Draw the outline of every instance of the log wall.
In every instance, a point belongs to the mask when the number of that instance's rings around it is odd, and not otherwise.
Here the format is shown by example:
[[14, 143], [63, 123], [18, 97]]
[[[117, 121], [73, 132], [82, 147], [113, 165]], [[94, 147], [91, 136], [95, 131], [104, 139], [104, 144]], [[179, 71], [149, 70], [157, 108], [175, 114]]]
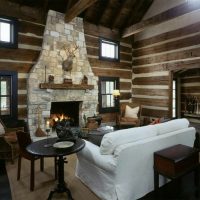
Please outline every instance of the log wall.
[[[199, 19], [197, 22], [197, 16], [200, 16], [200, 11], [193, 13], [189, 13], [183, 16], [146, 29], [145, 31], [135, 36], [135, 40], [133, 46], [133, 69], [132, 92], [132, 97], [133, 101], [140, 102], [144, 107], [142, 115], [155, 118], [156, 117], [171, 117], [172, 95], [172, 90], [171, 86], [172, 82], [172, 73], [184, 69], [199, 68], [200, 66], [200, 41], [199, 39], [200, 33], [198, 28], [200, 24]], [[157, 0], [153, 3], [159, 2]]]
[[36, 63], [39, 56], [42, 45], [43, 36], [44, 28], [44, 22], [42, 19], [42, 13], [38, 10], [32, 8], [26, 7], [21, 7], [17, 4], [1, 0], [0, 15], [8, 16], [9, 17], [8, 13], [13, 15], [10, 16], [19, 19], [18, 45], [17, 49], [0, 48], [0, 70], [5, 70], [14, 71], [18, 72], [18, 119], [27, 119], [27, 80], [28, 74], [32, 66]]
[[[115, 40], [119, 40], [119, 36], [117, 32], [113, 31], [112, 30], [101, 26], [101, 27], [90, 24], [85, 22], [84, 25], [85, 37], [88, 57], [90, 64], [95, 75], [99, 77], [100, 76], [120, 77], [120, 102], [129, 102], [131, 99], [131, 91], [132, 69], [132, 56], [131, 49], [132, 51], [132, 46], [130, 42], [126, 40], [120, 40], [120, 62], [114, 62], [99, 60], [99, 37], [103, 37], [109, 39]], [[108, 113], [106, 114], [101, 114], [103, 118], [103, 122], [115, 122], [116, 113]]]

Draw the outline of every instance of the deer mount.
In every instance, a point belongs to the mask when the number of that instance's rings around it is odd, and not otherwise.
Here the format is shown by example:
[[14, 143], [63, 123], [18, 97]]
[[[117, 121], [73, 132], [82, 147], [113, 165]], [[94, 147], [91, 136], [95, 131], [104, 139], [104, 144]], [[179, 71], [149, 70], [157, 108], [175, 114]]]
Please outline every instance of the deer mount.
[[62, 69], [65, 71], [71, 71], [73, 66], [73, 60], [76, 56], [75, 53], [78, 48], [79, 48], [77, 44], [72, 44], [74, 45], [64, 45], [63, 48], [67, 56], [67, 57], [65, 60], [61, 54], [60, 52], [60, 54], [63, 60], [62, 65]]

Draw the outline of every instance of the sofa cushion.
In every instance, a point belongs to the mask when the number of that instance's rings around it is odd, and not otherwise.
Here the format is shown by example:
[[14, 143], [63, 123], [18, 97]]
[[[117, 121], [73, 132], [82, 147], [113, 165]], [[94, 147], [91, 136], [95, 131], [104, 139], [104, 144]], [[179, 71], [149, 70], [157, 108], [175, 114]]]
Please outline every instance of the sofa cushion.
[[158, 134], [159, 135], [171, 132], [182, 129], [187, 128], [189, 125], [189, 121], [185, 118], [181, 118], [183, 119], [177, 119], [165, 122], [166, 123], [162, 123], [154, 125], [156, 127]]
[[154, 125], [149, 125], [147, 126], [125, 129], [112, 132], [105, 135], [104, 136], [101, 143], [100, 148], [100, 153], [103, 154], [113, 154], [114, 151], [117, 146], [119, 145], [128, 143], [143, 139], [150, 137], [156, 136], [157, 135], [157, 131]]

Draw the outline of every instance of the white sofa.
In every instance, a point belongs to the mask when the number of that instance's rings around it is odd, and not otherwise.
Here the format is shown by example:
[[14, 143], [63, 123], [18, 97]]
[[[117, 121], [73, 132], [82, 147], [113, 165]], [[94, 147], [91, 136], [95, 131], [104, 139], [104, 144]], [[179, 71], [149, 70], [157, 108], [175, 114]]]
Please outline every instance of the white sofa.
[[[154, 152], [167, 147], [177, 144], [182, 144], [190, 146], [193, 146], [195, 138], [195, 130], [193, 127], [189, 127], [189, 123], [187, 119], [177, 119], [155, 125], [150, 125], [146, 126], [115, 131], [104, 135], [100, 147], [86, 140], [86, 145], [84, 149], [77, 154], [76, 176], [96, 194], [101, 200], [132, 200], [140, 198], [154, 189], [153, 155]], [[160, 175], [160, 185], [163, 185], [167, 181]]]

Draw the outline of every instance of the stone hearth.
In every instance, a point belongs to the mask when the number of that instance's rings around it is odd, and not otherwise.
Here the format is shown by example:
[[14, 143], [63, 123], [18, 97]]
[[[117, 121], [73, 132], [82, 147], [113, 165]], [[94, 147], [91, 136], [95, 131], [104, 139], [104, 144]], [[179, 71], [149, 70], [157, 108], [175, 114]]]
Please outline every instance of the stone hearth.
[[[43, 40], [43, 43], [41, 53], [37, 63], [33, 67], [28, 78], [28, 124], [31, 135], [33, 137], [38, 125], [38, 116], [37, 111], [38, 105], [41, 110], [41, 113], [50, 113], [51, 106], [51, 102], [77, 101], [82, 102], [79, 113], [79, 125], [82, 126], [84, 122], [83, 115], [89, 116], [93, 116], [96, 112], [98, 101], [98, 87], [97, 85], [98, 77], [94, 76], [89, 63], [87, 56], [83, 25], [83, 22], [81, 18], [76, 18], [67, 24], [64, 21], [64, 14], [63, 14], [50, 10], [48, 14]], [[73, 84], [80, 84], [85, 75], [88, 79], [88, 84], [94, 85], [94, 89], [89, 90], [81, 89], [40, 89], [39, 87], [40, 83], [47, 83], [49, 75], [54, 75], [54, 84], [59, 84], [63, 83], [64, 78], [72, 79]], [[70, 49], [74, 44], [78, 45], [78, 50], [76, 51], [72, 70], [65, 73], [62, 68], [62, 61], [67, 58], [67, 53], [63, 48], [66, 44]], [[45, 130], [45, 121], [41, 115], [41, 123], [40, 127]]]

